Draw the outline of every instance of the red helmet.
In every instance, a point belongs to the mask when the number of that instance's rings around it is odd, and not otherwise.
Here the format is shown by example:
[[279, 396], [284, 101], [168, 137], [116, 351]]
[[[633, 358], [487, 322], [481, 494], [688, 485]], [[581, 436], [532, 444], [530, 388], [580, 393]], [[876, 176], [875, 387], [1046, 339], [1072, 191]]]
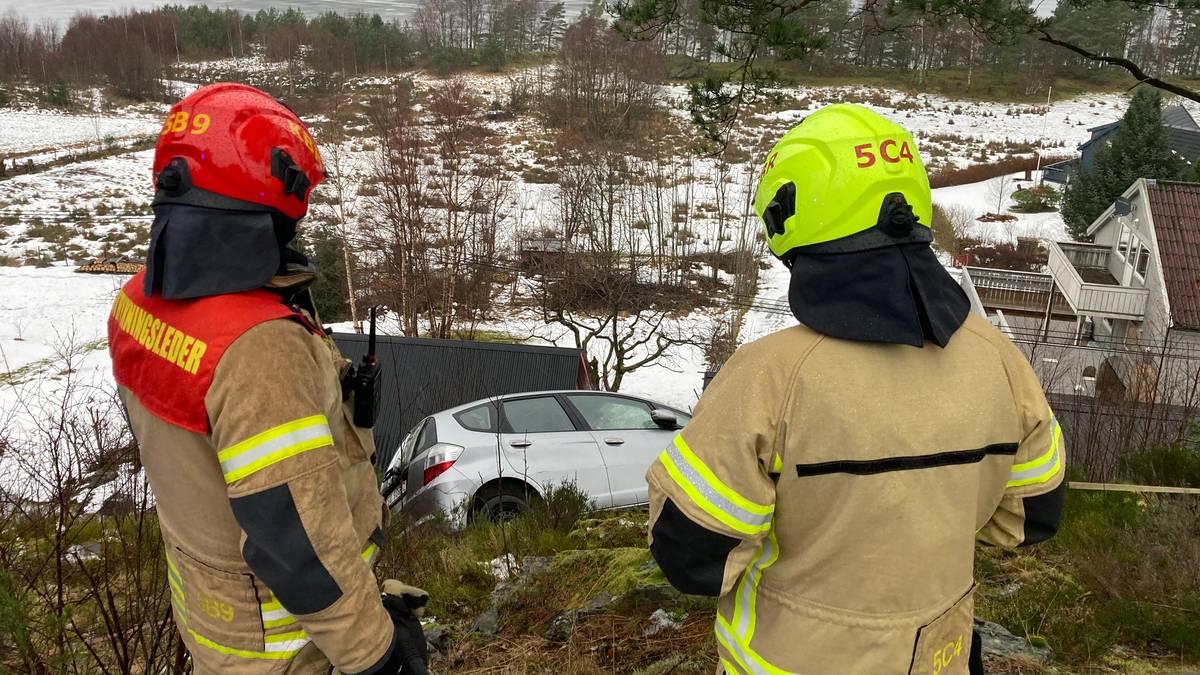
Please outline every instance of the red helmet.
[[202, 87], [173, 106], [163, 125], [158, 139], [153, 167], [156, 191], [155, 204], [179, 204], [239, 210], [273, 210], [294, 221], [303, 218], [307, 211], [309, 194], [326, 176], [324, 165], [315, 142], [303, 122], [289, 109], [261, 90], [243, 84], [218, 83]]

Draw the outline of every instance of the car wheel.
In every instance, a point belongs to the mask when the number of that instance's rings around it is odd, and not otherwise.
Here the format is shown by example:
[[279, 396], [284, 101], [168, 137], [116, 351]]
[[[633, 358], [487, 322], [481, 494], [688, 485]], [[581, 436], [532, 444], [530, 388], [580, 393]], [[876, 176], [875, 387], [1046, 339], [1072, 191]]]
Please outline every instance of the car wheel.
[[492, 488], [478, 497], [475, 515], [485, 518], [495, 523], [501, 523], [513, 520], [527, 509], [532, 498], [535, 498], [528, 489], [522, 489], [512, 486], [505, 485], [498, 488]]

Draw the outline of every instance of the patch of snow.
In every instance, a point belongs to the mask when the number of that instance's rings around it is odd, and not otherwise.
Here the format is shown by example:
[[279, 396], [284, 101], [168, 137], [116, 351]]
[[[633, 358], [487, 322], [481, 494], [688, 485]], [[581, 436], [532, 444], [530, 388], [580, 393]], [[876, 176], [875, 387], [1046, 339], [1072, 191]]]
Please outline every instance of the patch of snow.
[[[675, 619], [665, 610], [660, 608], [651, 614], [649, 620], [649, 624], [642, 632], [643, 637], [649, 637], [657, 634], [665, 630], [677, 630], [682, 627], [682, 617], [679, 621]], [[683, 618], [687, 618], [685, 613]]]
[[71, 150], [77, 151], [101, 149], [113, 143], [157, 134], [162, 119], [134, 113], [70, 114], [49, 110], [32, 111], [0, 109], [0, 156], [9, 160], [31, 158], [37, 163]]
[[[1018, 237], [1030, 237], [1045, 240], [1059, 241], [1069, 239], [1064, 221], [1058, 211], [1028, 214], [1011, 212], [1011, 194], [1017, 188], [1034, 186], [1039, 178], [1038, 172], [1033, 172], [1031, 180], [1024, 180], [1024, 173], [1015, 173], [975, 183], [932, 190], [934, 204], [944, 207], [961, 207], [971, 213], [974, 218], [996, 211], [998, 190], [1004, 184], [1005, 192], [1001, 212], [1015, 217], [1015, 220], [991, 222], [973, 221], [968, 234], [982, 241], [998, 243], [1005, 242], [1015, 244]], [[1059, 190], [1061, 186], [1052, 186]]]
[[491, 575], [499, 581], [507, 581], [519, 571], [519, 566], [516, 558], [513, 554], [509, 553], [502, 556], [480, 564], [486, 567]]

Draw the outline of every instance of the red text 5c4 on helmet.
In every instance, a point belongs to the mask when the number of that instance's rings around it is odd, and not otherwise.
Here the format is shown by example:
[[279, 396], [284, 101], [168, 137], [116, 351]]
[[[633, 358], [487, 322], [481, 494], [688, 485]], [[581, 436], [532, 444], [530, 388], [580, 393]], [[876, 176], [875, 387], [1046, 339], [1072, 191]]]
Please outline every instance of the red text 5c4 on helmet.
[[326, 176], [320, 153], [304, 123], [286, 107], [261, 90], [243, 84], [219, 83], [202, 87], [173, 106], [162, 126], [157, 143], [153, 169], [156, 191], [155, 204], [177, 204], [239, 210], [271, 210], [295, 222], [306, 215], [309, 194]]
[[771, 253], [782, 259], [797, 248], [841, 240], [877, 228], [879, 236], [858, 238], [851, 251], [909, 241], [929, 241], [932, 206], [928, 178], [911, 134], [906, 129], [862, 106], [851, 104], [834, 104], [816, 111], [787, 133], [772, 149], [765, 160], [755, 198], [755, 211], [762, 220]]

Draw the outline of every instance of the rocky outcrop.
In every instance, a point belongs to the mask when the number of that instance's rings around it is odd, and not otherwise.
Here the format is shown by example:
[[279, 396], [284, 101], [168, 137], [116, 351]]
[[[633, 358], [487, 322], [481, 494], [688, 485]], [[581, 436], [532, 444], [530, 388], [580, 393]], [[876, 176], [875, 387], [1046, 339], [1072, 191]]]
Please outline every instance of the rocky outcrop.
[[1014, 635], [999, 624], [976, 618], [974, 622], [974, 628], [981, 638], [983, 655], [985, 662], [994, 660], [1013, 661], [1022, 661], [1042, 665], [1051, 663], [1051, 649], [1041, 641], [1036, 640], [1032, 641]]

